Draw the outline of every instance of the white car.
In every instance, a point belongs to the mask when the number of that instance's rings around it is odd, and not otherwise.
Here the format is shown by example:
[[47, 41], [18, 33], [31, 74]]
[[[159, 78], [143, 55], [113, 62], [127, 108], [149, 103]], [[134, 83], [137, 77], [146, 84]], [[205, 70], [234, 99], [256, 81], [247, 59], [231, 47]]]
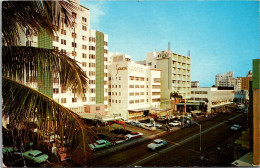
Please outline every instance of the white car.
[[232, 125], [230, 128], [231, 130], [235, 130], [235, 131], [241, 128], [241, 126], [236, 124]]
[[167, 142], [163, 140], [159, 139], [154, 140], [152, 143], [151, 143], [147, 145], [147, 148], [153, 150], [155, 150], [162, 147], [167, 145]]
[[131, 132], [131, 133], [126, 135], [126, 138], [127, 136], [128, 140], [133, 139], [139, 138], [139, 137], [143, 136], [143, 133], [139, 132]]
[[179, 121], [172, 121], [174, 122], [170, 122], [169, 125], [172, 126], [177, 126], [181, 125], [181, 122]]
[[156, 127], [151, 124], [143, 124], [141, 127], [148, 130], [152, 131], [156, 130]]

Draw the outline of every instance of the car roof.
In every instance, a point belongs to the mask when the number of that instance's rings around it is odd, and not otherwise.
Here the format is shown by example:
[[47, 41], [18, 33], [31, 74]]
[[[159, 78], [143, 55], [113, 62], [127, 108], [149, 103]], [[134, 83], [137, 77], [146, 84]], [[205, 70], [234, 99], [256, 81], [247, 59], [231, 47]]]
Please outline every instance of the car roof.
[[159, 142], [164, 141], [160, 139], [155, 139], [154, 142], [158, 143]]
[[26, 152], [27, 153], [29, 153], [35, 156], [43, 152], [39, 151], [40, 150], [31, 150]]
[[102, 143], [106, 142], [106, 140], [98, 140], [95, 142]]

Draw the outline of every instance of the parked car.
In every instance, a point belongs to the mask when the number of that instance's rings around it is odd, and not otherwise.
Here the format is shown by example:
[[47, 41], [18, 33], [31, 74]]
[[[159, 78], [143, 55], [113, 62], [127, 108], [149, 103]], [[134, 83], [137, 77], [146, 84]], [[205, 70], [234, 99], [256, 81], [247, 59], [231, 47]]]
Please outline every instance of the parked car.
[[172, 121], [174, 122], [170, 122], [169, 125], [170, 126], [177, 126], [181, 125], [181, 122], [179, 121]]
[[124, 135], [117, 135], [117, 136], [110, 140], [108, 141], [110, 141], [112, 145], [114, 145], [125, 142], [127, 139], [128, 141], [128, 137]]
[[163, 116], [158, 118], [157, 117], [157, 121], [164, 122], [166, 119], [167, 118]]
[[155, 128], [152, 124], [144, 124], [143, 123], [142, 128], [152, 131], [156, 130], [156, 126]]
[[125, 123], [125, 121], [120, 120], [117, 120], [113, 122], [117, 124], [124, 125]]
[[126, 135], [128, 138], [128, 140], [133, 139], [139, 138], [139, 137], [143, 136], [143, 133], [137, 132], [131, 132], [131, 133]]
[[241, 126], [236, 124], [232, 125], [230, 128], [231, 130], [235, 130], [235, 131], [241, 128]]
[[186, 113], [186, 116], [190, 118], [192, 117], [191, 113]]
[[69, 150], [67, 149], [69, 148], [63, 147], [59, 147], [57, 152], [58, 154], [58, 158], [59, 156], [60, 161], [64, 161], [70, 159], [71, 159], [71, 154]]
[[106, 140], [98, 140], [93, 144], [89, 144], [90, 148], [91, 148], [91, 150], [95, 151], [95, 150], [110, 146], [111, 144], [112, 143]]
[[139, 127], [142, 127], [143, 123], [141, 123], [138, 121], [133, 121], [132, 120], [131, 125]]
[[[162, 125], [157, 123], [155, 123], [155, 127], [160, 128], [162, 128]], [[152, 121], [150, 124], [152, 124], [153, 125]]]
[[36, 163], [41, 163], [45, 162], [48, 158], [48, 155], [45, 154], [38, 150], [30, 150], [24, 153], [21, 154], [27, 159], [32, 161]]
[[147, 145], [147, 148], [151, 150], [155, 150], [162, 147], [167, 145], [167, 142], [166, 141], [159, 139], [154, 140], [152, 143], [151, 143]]

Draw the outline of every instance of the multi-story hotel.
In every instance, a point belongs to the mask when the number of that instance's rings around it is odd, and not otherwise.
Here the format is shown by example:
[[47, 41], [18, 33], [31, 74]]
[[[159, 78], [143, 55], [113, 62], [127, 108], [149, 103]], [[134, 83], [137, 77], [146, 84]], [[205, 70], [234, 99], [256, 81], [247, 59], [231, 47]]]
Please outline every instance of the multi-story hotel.
[[157, 69], [150, 68], [150, 67], [131, 62], [131, 58], [129, 55], [116, 53], [111, 53], [111, 58], [110, 56], [111, 63], [109, 66], [109, 94], [108, 109], [110, 115], [119, 115], [125, 119], [131, 119], [140, 117], [148, 114], [152, 110], [160, 107], [160, 94], [161, 96], [160, 81], [161, 83], [160, 77], [161, 71]]
[[[107, 111], [108, 81], [108, 36], [102, 32], [90, 29], [89, 23], [90, 21], [89, 9], [79, 4], [79, 0], [75, 0], [73, 1], [77, 9], [72, 15], [73, 28], [62, 27], [52, 39], [47, 33], [34, 34], [33, 36], [21, 35], [25, 36], [22, 41], [22, 45], [33, 46], [41, 48], [47, 48], [61, 51], [77, 61], [83, 70], [89, 78], [89, 86], [84, 95], [83, 98], [77, 97], [73, 92], [73, 90], [69, 90], [60, 85], [59, 78], [54, 76], [50, 75], [48, 82], [51, 86], [44, 93], [53, 98], [58, 102], [76, 112], [88, 112], [89, 106], [101, 106], [101, 108]], [[31, 82], [29, 79], [27, 83], [39, 90], [42, 90], [40, 82]]]
[[171, 106], [170, 97], [170, 93], [173, 92], [178, 92], [181, 96], [182, 94], [183, 99], [187, 99], [190, 98], [191, 94], [191, 90], [190, 69], [190, 56], [184, 56], [174, 53], [172, 53], [169, 49], [165, 51], [153, 52], [147, 53], [146, 58], [146, 65], [151, 67], [153, 68], [157, 68], [162, 70], [161, 77], [161, 108], [170, 108]]
[[234, 90], [237, 91], [241, 90], [241, 79], [239, 78], [234, 78], [234, 72], [230, 71], [231, 72], [227, 72], [224, 74], [217, 74], [215, 78], [216, 86], [232, 87], [234, 87]]

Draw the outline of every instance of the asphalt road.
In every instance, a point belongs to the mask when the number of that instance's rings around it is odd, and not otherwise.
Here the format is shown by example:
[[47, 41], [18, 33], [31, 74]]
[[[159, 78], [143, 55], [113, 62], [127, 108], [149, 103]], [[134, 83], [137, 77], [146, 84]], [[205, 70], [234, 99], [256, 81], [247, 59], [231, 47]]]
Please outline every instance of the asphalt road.
[[[185, 128], [179, 131], [160, 137], [168, 142], [167, 146], [159, 150], [153, 152], [147, 150], [147, 144], [151, 143], [151, 141], [141, 143], [133, 147], [128, 148], [125, 151], [117, 152], [95, 159], [89, 162], [88, 166], [100, 167], [131, 166], [197, 166], [201, 166], [199, 147], [200, 142], [199, 133], [199, 128], [197, 125], [193, 125], [193, 126]], [[202, 126], [202, 153], [205, 157], [203, 164], [205, 166], [229, 166], [232, 161], [233, 157], [232, 151], [228, 151], [226, 144], [234, 142], [241, 134], [242, 130], [246, 130], [247, 126], [246, 114], [234, 113], [230, 115], [222, 115], [216, 118], [211, 119], [207, 121], [201, 122]], [[242, 125], [242, 129], [238, 131], [234, 131], [230, 130], [230, 126], [235, 123]], [[224, 122], [230, 118], [235, 118], [230, 122]], [[221, 148], [220, 152], [217, 151], [217, 147]]]

